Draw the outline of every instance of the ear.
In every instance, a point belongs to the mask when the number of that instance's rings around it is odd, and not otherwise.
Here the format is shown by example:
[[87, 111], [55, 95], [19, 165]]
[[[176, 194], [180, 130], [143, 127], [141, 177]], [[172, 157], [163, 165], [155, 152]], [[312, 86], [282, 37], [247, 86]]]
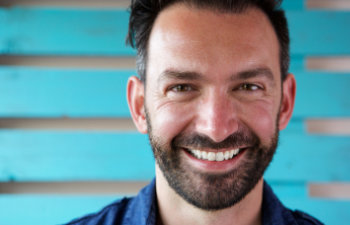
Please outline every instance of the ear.
[[293, 74], [288, 74], [286, 78], [283, 82], [283, 92], [280, 109], [279, 122], [279, 130], [281, 130], [285, 129], [289, 121], [292, 116], [294, 105], [296, 93], [296, 82], [295, 78]]
[[147, 125], [145, 112], [144, 105], [144, 94], [145, 96], [144, 88], [144, 84], [135, 76], [133, 76], [128, 79], [127, 88], [127, 99], [130, 112], [133, 120], [139, 132], [143, 133], [147, 133]]

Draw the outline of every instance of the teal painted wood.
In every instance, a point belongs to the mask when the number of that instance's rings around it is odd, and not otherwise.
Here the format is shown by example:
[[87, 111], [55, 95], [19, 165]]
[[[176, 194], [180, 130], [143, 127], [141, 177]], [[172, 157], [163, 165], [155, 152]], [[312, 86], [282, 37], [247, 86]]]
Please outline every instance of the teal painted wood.
[[134, 55], [134, 50], [125, 46], [125, 38], [128, 26], [127, 22], [129, 14], [124, 10], [109, 10], [105, 9], [101, 10], [58, 9], [38, 8], [32, 7], [28, 8], [15, 7], [11, 8], [0, 8], [0, 27], [2, 28], [0, 32], [0, 53], [5, 54], [37, 54], [50, 55], [54, 54], [61, 55], [71, 54], [76, 55], [89, 55], [93, 54], [104, 55]]
[[[99, 10], [59, 9], [37, 8], [33, 7], [29, 8], [4, 8], [0, 9], [0, 25], [2, 28], [0, 32], [0, 53], [7, 54], [64, 55], [135, 55], [134, 50], [125, 46], [125, 36], [127, 32], [128, 14], [125, 10]], [[350, 25], [350, 12], [322, 11], [300, 11], [292, 10], [300, 7], [300, 0], [296, 1], [289, 1], [284, 4], [292, 9], [286, 13], [289, 20], [291, 35], [291, 54], [312, 55], [335, 55], [350, 54], [350, 31], [348, 28]]]
[[[1, 130], [0, 135], [0, 181], [55, 181], [88, 180], [150, 180], [154, 175], [154, 162], [151, 150], [146, 135], [127, 133], [56, 132], [42, 131], [17, 131]], [[266, 174], [266, 178], [274, 182], [340, 181], [350, 181], [350, 149], [350, 138], [334, 136], [317, 136], [285, 131], [281, 135], [279, 148], [271, 165]]]
[[0, 68], [0, 92], [2, 97], [0, 99], [0, 116], [3, 117], [130, 117], [126, 99], [126, 86], [128, 77], [136, 72], [132, 71], [98, 71], [88, 70], [84, 71], [72, 70], [51, 70], [28, 68], [3, 68]]
[[19, 194], [17, 195], [0, 195], [0, 204], [1, 212], [0, 210], [1, 224], [6, 225], [33, 224], [61, 224], [66, 223], [74, 219], [100, 210], [105, 206], [115, 201], [121, 197], [119, 196], [86, 196], [44, 195], [31, 195]]
[[84, 180], [151, 180], [154, 176], [154, 161], [152, 153], [148, 144], [148, 140], [147, 136], [134, 133], [82, 133], [56, 132], [42, 131], [38, 132], [24, 131], [2, 131], [0, 133], [0, 180], [25, 181], [54, 181], [65, 180], [69, 181]]
[[[0, 67], [0, 117], [118, 117], [130, 117], [126, 99], [126, 85], [128, 77], [136, 72], [129, 70], [119, 71], [65, 70], [24, 68]], [[300, 70], [292, 69], [297, 79], [297, 96], [294, 114], [294, 118], [321, 117], [350, 117], [350, 102], [348, 85], [350, 84], [350, 74], [342, 74], [322, 72], [307, 72]]]
[[349, 223], [350, 215], [350, 200], [336, 200], [316, 199], [312, 199], [304, 200], [306, 199], [291, 198], [285, 197], [281, 198], [282, 202], [288, 207], [292, 209], [298, 209], [306, 212], [309, 214], [314, 216], [325, 224], [334, 225], [345, 225]]
[[287, 11], [287, 17], [289, 20], [289, 26], [291, 37], [291, 54], [308, 55], [345, 55], [350, 53], [350, 12], [340, 11], [328, 11], [317, 10], [313, 11]]
[[350, 159], [350, 138], [346, 136], [337, 136], [309, 135], [284, 131], [281, 134], [279, 142], [279, 146], [272, 162], [266, 173], [265, 177], [270, 180], [275, 181], [293, 181], [297, 182], [328, 181], [332, 182], [341, 181], [350, 181], [350, 164], [348, 163]]
[[[7, 225], [30, 224], [61, 224], [86, 214], [100, 210], [104, 206], [114, 201], [119, 197], [115, 196], [67, 196], [17, 195], [0, 195], [0, 209], [1, 223]], [[281, 196], [283, 203], [289, 207], [303, 210], [318, 218], [326, 224], [339, 225], [346, 225], [350, 218], [350, 201], [334, 200], [327, 200], [300, 198], [290, 198], [287, 196]]]
[[284, 205], [288, 207], [288, 208], [301, 210], [310, 214], [314, 216], [326, 224], [336, 224], [343, 225], [347, 224], [348, 220], [350, 216], [350, 199], [329, 199], [315, 198], [308, 196], [307, 183], [301, 182], [275, 182], [268, 180], [269, 185], [271, 186], [275, 194], [277, 195]]
[[294, 118], [317, 117], [350, 117], [350, 97], [349, 99], [350, 91], [349, 87], [350, 81], [350, 74], [323, 72], [308, 72], [295, 70], [294, 72], [297, 82], [297, 93], [294, 112], [293, 115]]
[[264, 180], [270, 185], [273, 190], [275, 194], [281, 198], [293, 198], [304, 199], [308, 199], [308, 190], [307, 183], [305, 182], [287, 182], [275, 181], [267, 179]]
[[282, 4], [282, 8], [285, 10], [303, 10], [305, 6], [305, 1], [303, 0], [283, 0]]

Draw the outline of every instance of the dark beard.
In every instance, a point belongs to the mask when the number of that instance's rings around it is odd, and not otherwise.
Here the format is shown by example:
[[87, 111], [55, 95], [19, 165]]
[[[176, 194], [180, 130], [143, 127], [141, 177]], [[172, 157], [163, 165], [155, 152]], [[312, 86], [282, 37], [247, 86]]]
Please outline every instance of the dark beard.
[[[215, 143], [208, 137], [196, 134], [180, 134], [175, 137], [169, 146], [162, 142], [160, 137], [153, 136], [151, 122], [146, 111], [149, 136], [150, 141], [156, 162], [164, 175], [169, 185], [178, 194], [188, 202], [197, 207], [206, 210], [220, 210], [234, 205], [243, 199], [255, 186], [262, 177], [264, 172], [271, 161], [277, 147], [278, 137], [278, 122], [276, 127], [274, 136], [271, 138], [269, 146], [262, 146], [260, 141], [256, 134], [248, 129], [241, 129], [236, 132], [220, 143]], [[206, 148], [216, 149], [227, 148], [235, 148], [242, 145], [249, 146], [245, 151], [241, 158], [238, 166], [232, 170], [224, 173], [219, 173], [213, 174], [200, 172], [191, 167], [181, 156], [180, 152], [184, 150], [178, 146], [190, 146], [195, 149]]]

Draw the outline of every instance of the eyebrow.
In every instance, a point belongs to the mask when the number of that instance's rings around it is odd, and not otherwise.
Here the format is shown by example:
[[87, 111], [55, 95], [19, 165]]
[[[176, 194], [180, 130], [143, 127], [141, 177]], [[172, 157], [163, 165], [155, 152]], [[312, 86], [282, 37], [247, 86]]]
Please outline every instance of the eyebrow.
[[[235, 80], [244, 80], [257, 77], [266, 77], [270, 82], [274, 83], [274, 77], [272, 72], [269, 68], [265, 67], [260, 67], [262, 68], [257, 68], [249, 70], [242, 71], [234, 74], [230, 77], [230, 80], [234, 81]], [[163, 82], [161, 81], [169, 79], [178, 80], [191, 80], [206, 79], [200, 73], [189, 71], [178, 71], [170, 69], [167, 69], [161, 73], [158, 79], [157, 78], [158, 82]]]
[[158, 82], [163, 82], [161, 81], [169, 79], [178, 80], [196, 80], [201, 79], [204, 77], [200, 74], [195, 72], [187, 71], [177, 71], [168, 69], [161, 73], [158, 79]]
[[241, 79], [243, 80], [251, 78], [260, 77], [265, 77], [272, 82], [275, 80], [272, 72], [269, 68], [263, 67], [262, 68], [258, 68], [250, 70], [243, 71], [238, 73], [231, 76], [231, 80]]

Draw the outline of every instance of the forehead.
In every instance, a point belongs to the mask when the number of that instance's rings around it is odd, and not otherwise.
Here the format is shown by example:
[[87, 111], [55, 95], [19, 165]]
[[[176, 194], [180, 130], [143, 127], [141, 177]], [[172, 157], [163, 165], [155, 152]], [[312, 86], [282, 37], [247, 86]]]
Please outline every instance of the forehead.
[[190, 7], [182, 3], [178, 3], [167, 8], [160, 13], [155, 22], [152, 30], [149, 42], [148, 51], [149, 60], [147, 71], [148, 76], [161, 73], [163, 69], [195, 70], [197, 72], [204, 73], [220, 69], [216, 72], [231, 73], [235, 73], [253, 66], [268, 66], [279, 75], [279, 50], [277, 37], [269, 20], [265, 14], [260, 10], [255, 8], [249, 8], [241, 13], [224, 13], [218, 12], [208, 9], [199, 9], [194, 7]]

